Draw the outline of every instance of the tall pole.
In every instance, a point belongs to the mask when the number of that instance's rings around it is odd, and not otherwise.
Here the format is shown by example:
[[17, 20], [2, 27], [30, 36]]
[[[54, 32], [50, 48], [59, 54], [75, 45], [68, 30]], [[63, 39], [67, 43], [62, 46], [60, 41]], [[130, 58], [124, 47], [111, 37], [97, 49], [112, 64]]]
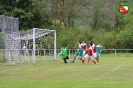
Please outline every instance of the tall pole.
[[[2, 30], [1, 30], [3, 34], [3, 36], [2, 34], [4, 44], [2, 45], [4, 45], [3, 48], [4, 49], [6, 49], [5, 45], [6, 47], [5, 43], [6, 45], [5, 37], [5, 33], [4, 35], [5, 31], [5, 17], [6, 16], [2, 15], [2, 21], [3, 19], [2, 26]], [[5, 54], [6, 52], [7, 54], [7, 50], [3, 50], [3, 59], [6, 57], [7, 58]], [[8, 58], [9, 60], [9, 57]]]
[[35, 32], [36, 28], [33, 28], [33, 56], [32, 54], [33, 58], [32, 56], [33, 64], [35, 64], [36, 63], [36, 59], [35, 54], [36, 50], [35, 39]]
[[54, 32], [54, 60], [56, 60], [56, 29]]

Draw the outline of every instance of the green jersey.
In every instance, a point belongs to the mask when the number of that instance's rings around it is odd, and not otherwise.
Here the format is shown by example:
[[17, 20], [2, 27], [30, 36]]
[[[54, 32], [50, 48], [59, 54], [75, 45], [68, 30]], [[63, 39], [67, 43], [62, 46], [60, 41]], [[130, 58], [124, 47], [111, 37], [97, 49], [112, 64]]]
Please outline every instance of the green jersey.
[[67, 54], [67, 50], [68, 48], [67, 46], [64, 50], [60, 50], [62, 51], [57, 55], [60, 56], [63, 58], [66, 58]]
[[97, 45], [96, 48], [96, 53], [100, 53], [102, 46], [101, 45]]
[[78, 45], [78, 52], [83, 52], [82, 47], [81, 45]]

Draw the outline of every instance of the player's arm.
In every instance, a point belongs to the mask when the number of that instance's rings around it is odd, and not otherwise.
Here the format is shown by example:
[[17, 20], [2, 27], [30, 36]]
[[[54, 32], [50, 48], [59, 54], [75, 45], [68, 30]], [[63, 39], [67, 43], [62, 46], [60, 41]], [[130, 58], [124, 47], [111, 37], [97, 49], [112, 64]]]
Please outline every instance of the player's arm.
[[69, 43], [65, 49], [66, 51], [70, 45]]
[[62, 53], [61, 51], [58, 55], [58, 57], [62, 55]]
[[69, 44], [66, 46], [69, 47], [71, 45]]
[[60, 52], [57, 56], [56, 58], [58, 58], [62, 56], [62, 52]]

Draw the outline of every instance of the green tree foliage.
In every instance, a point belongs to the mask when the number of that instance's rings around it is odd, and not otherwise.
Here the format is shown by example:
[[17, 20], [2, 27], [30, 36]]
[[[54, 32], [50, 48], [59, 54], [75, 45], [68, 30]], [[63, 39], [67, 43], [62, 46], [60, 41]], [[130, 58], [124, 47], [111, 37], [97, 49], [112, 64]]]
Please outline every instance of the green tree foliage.
[[108, 49], [112, 49], [113, 48], [114, 49], [116, 45], [115, 43], [116, 41], [115, 42], [117, 33], [115, 31], [111, 31], [105, 34], [104, 35], [102, 39], [102, 44], [104, 48]]
[[[57, 32], [57, 48], [59, 48], [62, 46], [66, 47], [65, 46], [69, 43], [71, 44], [70, 48], [77, 48], [77, 43], [75, 43], [79, 40], [84, 40], [87, 44], [88, 42], [89, 44], [92, 39], [97, 45], [100, 41], [103, 46], [103, 48], [133, 48], [132, 38], [133, 34], [132, 32], [133, 26], [132, 27], [133, 21], [132, 14], [126, 17], [122, 17], [115, 13], [114, 10], [114, 4], [116, 0], [0, 0], [0, 14], [4, 14], [8, 16], [10, 16], [19, 17], [20, 21], [20, 30], [26, 30], [30, 28], [36, 27], [41, 28], [55, 29]], [[50, 47], [46, 45], [48, 44], [40, 44], [39, 41], [37, 45], [39, 49], [45, 47], [43, 46]], [[45, 41], [45, 39], [49, 39], [51, 37], [46, 37], [48, 38], [43, 38], [37, 39], [40, 41]]]
[[124, 30], [119, 31], [121, 32], [117, 35], [117, 44], [118, 48], [127, 48], [132, 49], [133, 47], [133, 32], [132, 28], [133, 30], [133, 25], [129, 24], [125, 26]]
[[126, 24], [122, 26], [124, 27], [123, 30], [121, 30], [119, 29], [120, 32], [117, 34], [116, 40], [117, 46], [116, 44], [117, 48], [128, 48], [130, 49], [133, 48], [133, 39], [132, 41], [133, 37], [133, 33], [132, 28], [133, 30], [133, 26], [132, 23], [133, 25], [133, 20], [132, 15], [127, 16], [129, 17], [125, 17], [122, 19], [124, 24]]
[[52, 19], [54, 22], [53, 21], [54, 26], [57, 26], [61, 28], [63, 27], [67, 28], [71, 28], [75, 25], [73, 23], [75, 16], [75, 12], [76, 8], [75, 5], [76, 1], [75, 3], [76, 0], [51, 0], [51, 7]]
[[[88, 29], [82, 28], [77, 29], [73, 28], [73, 29], [66, 30], [68, 29], [66, 29], [62, 31], [61, 30], [56, 32], [58, 33], [57, 37], [57, 46], [59, 49], [62, 45], [63, 46], [65, 47], [69, 42], [70, 44], [70, 48], [77, 48], [77, 41], [84, 41], [88, 44], [93, 40], [94, 36], [98, 34], [99, 33], [93, 32], [92, 31]], [[98, 40], [94, 42], [100, 42]]]
[[36, 0], [1, 0], [0, 3], [0, 14], [3, 14], [7, 16], [19, 17], [20, 21], [19, 19], [20, 25], [20, 30], [25, 30], [35, 27], [40, 27], [42, 24], [41, 14], [42, 14], [40, 10], [38, 9], [40, 9], [38, 5]]

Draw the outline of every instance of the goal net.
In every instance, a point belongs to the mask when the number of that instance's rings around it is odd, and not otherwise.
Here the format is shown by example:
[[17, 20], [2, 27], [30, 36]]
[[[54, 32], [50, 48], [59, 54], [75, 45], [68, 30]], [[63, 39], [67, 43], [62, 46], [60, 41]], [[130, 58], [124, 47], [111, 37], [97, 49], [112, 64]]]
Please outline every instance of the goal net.
[[20, 38], [17, 39], [20, 40], [21, 40], [21, 48], [23, 51], [23, 52], [25, 59], [29, 61], [30, 59], [31, 61], [30, 56], [33, 56], [31, 57], [34, 64], [36, 63], [36, 60], [48, 60], [48, 59], [52, 60], [56, 60], [56, 31], [54, 30], [42, 29], [38, 28], [34, 28], [26, 31], [22, 31], [20, 34]]
[[[19, 62], [27, 62], [31, 61], [34, 65], [36, 62], [36, 60], [48, 60], [46, 59], [56, 60], [56, 31], [54, 30], [42, 29], [38, 28], [34, 28], [29, 30], [23, 31], [19, 31], [19, 20], [18, 18], [3, 16], [5, 15], [0, 15], [0, 31], [2, 34], [2, 36], [0, 36], [1, 39], [0, 44], [0, 48], [3, 53], [3, 58], [7, 60], [7, 62], [11, 64]], [[1, 43], [2, 41], [2, 45]], [[1, 51], [0, 53], [1, 55]]]

